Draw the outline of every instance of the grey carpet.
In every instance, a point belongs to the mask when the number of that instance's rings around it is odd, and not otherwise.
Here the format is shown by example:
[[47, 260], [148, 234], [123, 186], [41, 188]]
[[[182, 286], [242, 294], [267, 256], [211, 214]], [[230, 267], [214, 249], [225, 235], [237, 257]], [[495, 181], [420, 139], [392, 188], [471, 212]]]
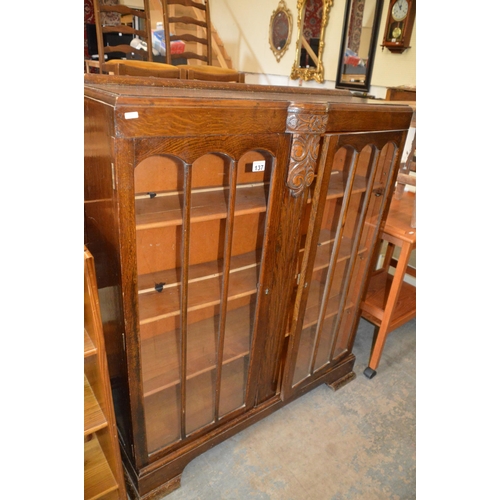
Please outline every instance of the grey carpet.
[[368, 322], [361, 320], [354, 347], [356, 379], [336, 392], [324, 384], [261, 421], [196, 458], [184, 470], [180, 488], [164, 498], [171, 500], [199, 499], [204, 500], [239, 499], [304, 500], [409, 500], [416, 497], [416, 320], [412, 320], [389, 335], [376, 376], [370, 381], [362, 374], [369, 358], [373, 328]]

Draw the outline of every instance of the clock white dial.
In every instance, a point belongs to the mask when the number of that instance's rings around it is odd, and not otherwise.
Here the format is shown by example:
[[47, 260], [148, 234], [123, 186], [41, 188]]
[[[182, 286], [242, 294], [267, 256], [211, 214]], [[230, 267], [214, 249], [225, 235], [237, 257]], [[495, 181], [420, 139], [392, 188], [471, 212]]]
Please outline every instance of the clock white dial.
[[407, 17], [409, 7], [408, 2], [407, 0], [397, 0], [392, 9], [392, 15], [393, 19], [397, 21], [401, 21]]

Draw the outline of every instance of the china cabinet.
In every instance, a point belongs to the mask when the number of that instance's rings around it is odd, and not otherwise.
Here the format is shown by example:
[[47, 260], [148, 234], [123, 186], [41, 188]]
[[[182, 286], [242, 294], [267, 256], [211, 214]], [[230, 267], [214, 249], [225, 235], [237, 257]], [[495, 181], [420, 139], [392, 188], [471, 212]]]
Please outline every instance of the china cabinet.
[[131, 498], [156, 499], [179, 487], [181, 474], [188, 461], [320, 384], [337, 388], [352, 378], [355, 358], [352, 352], [357, 317], [375, 247], [386, 214], [412, 113], [411, 107], [355, 99], [348, 92], [238, 84], [94, 75], [85, 76], [85, 241], [95, 258], [112, 385], [126, 478]]

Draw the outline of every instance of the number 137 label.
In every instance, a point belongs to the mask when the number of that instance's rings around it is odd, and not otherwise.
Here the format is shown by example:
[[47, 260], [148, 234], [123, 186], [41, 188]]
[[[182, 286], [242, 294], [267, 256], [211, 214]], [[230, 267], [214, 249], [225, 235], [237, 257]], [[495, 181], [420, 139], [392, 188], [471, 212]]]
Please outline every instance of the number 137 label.
[[265, 169], [265, 161], [261, 160], [263, 161], [254, 161], [252, 165], [252, 172], [257, 172], [264, 171]]

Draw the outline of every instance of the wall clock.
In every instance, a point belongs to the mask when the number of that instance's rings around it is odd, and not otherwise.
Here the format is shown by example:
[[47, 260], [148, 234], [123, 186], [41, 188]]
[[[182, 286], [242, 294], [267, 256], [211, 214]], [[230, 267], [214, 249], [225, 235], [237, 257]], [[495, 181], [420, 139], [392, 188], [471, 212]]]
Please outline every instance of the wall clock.
[[394, 53], [401, 53], [410, 47], [410, 41], [414, 24], [416, 11], [416, 0], [390, 0], [382, 46], [387, 48]]

